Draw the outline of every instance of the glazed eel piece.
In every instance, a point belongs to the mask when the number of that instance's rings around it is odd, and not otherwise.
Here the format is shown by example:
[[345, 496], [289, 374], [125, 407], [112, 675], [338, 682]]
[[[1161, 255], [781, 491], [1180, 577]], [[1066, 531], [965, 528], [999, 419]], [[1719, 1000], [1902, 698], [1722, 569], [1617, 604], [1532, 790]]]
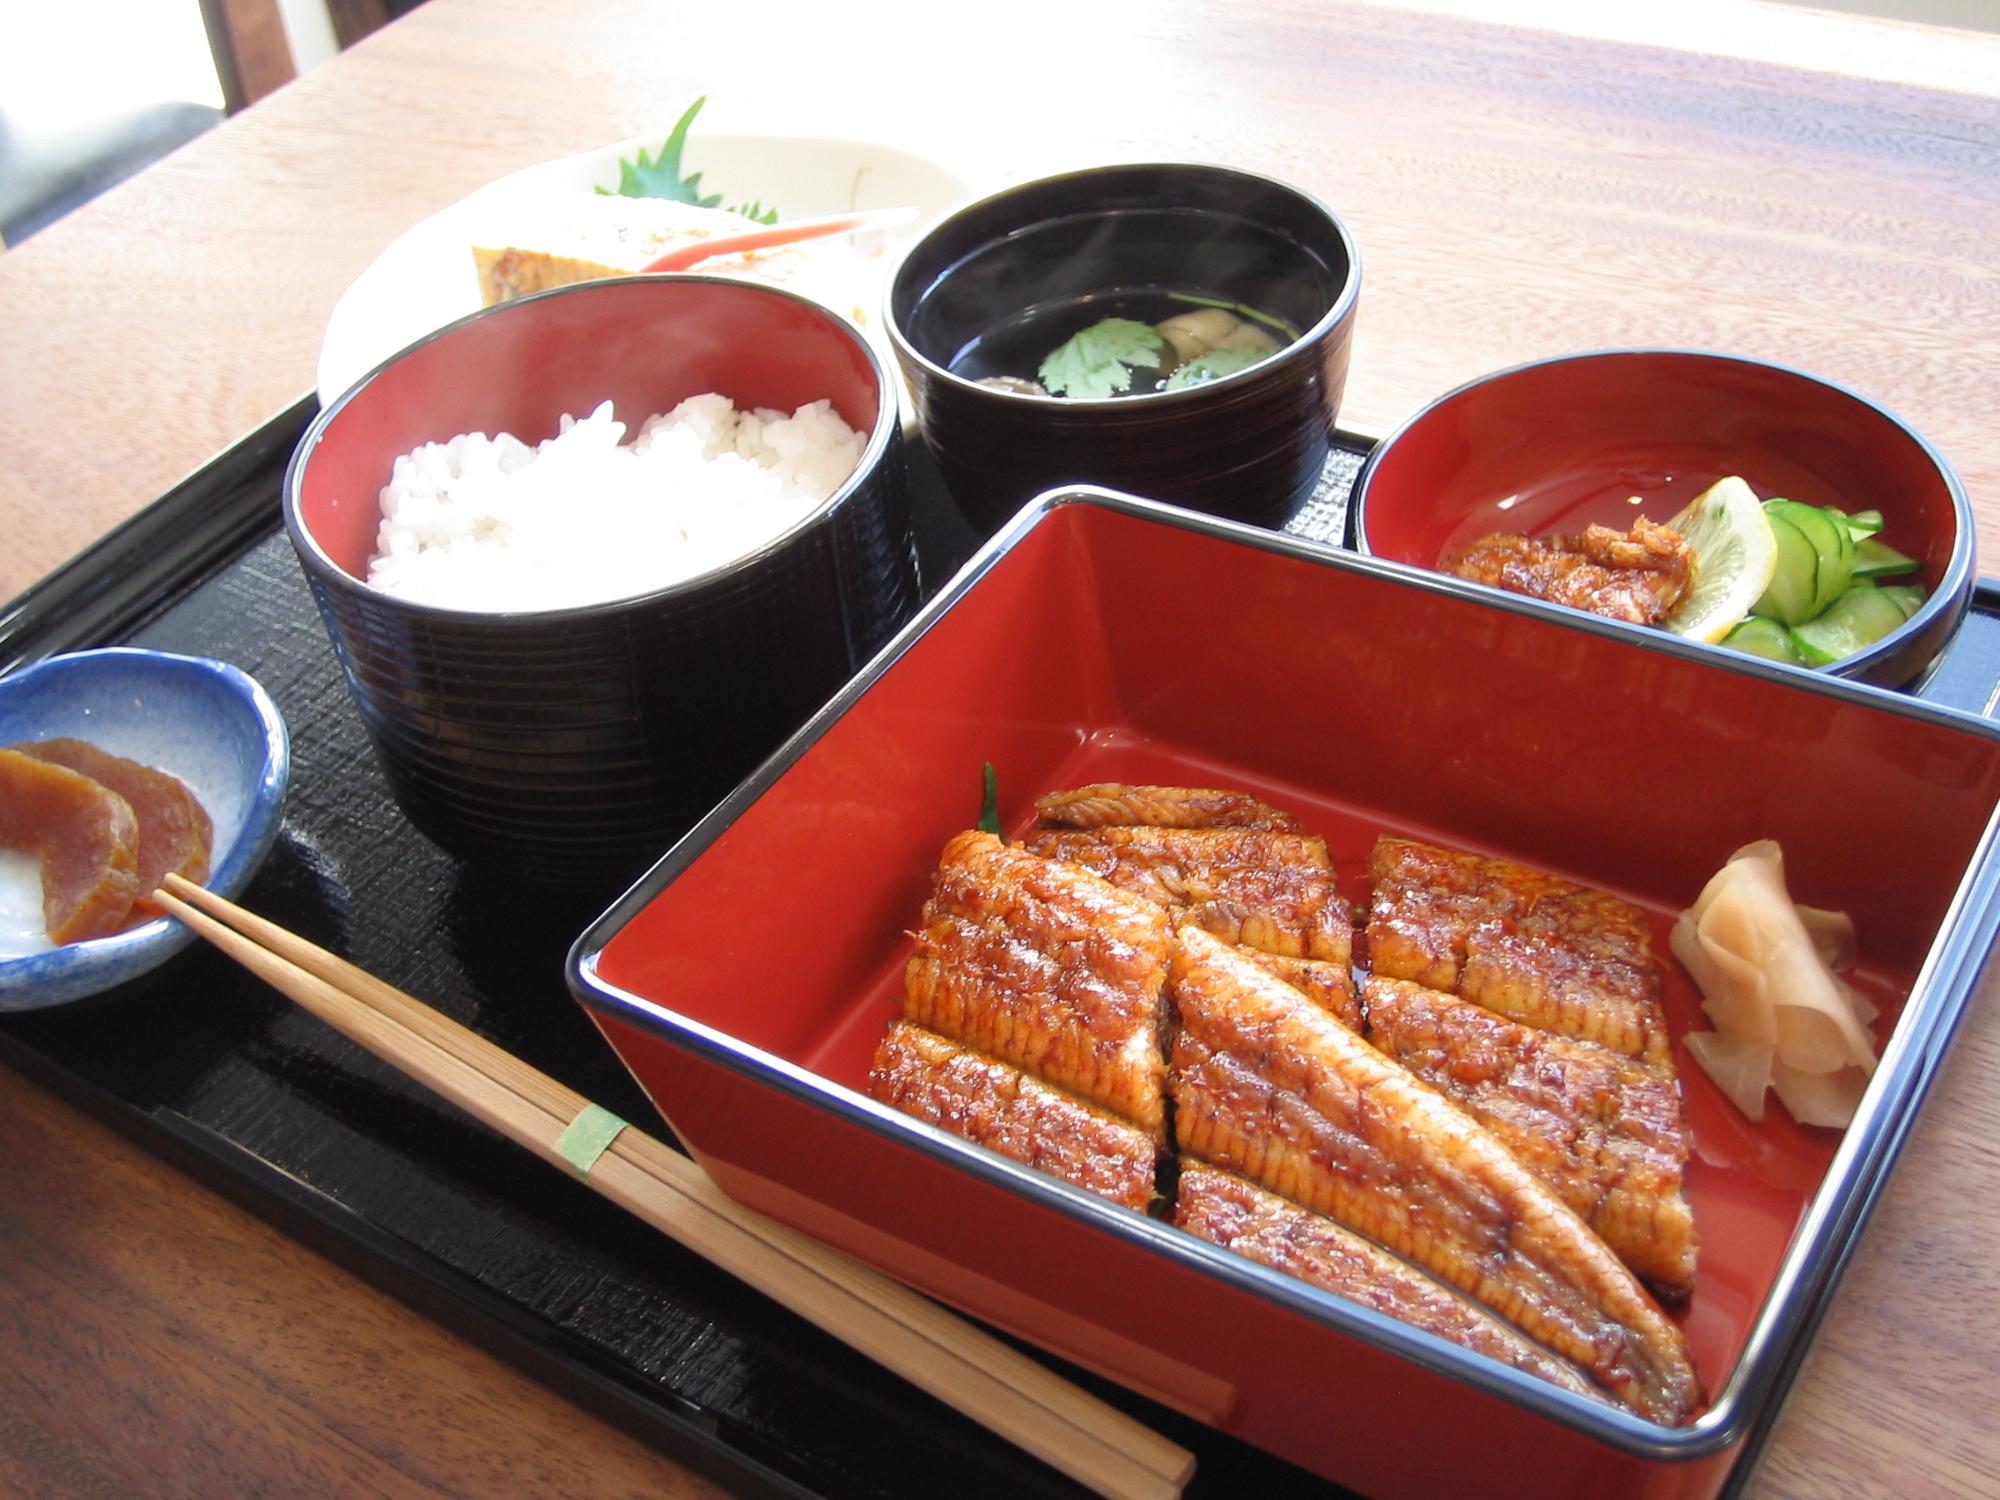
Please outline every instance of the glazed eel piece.
[[1156, 1140], [1165, 1141], [1163, 992], [1171, 940], [1166, 912], [1077, 866], [1042, 858], [970, 829], [950, 839], [943, 852], [905, 974], [904, 1013], [908, 1020], [1018, 1068], [1139, 1126]]
[[1360, 1006], [1351, 981], [1352, 916], [1337, 890], [1335, 869], [1323, 838], [1265, 829], [1106, 826], [1085, 829], [1059, 828], [1030, 831], [1022, 845], [1031, 852], [1084, 867], [1128, 892], [1159, 904], [1176, 922], [1191, 921], [1221, 939], [1258, 952], [1269, 969], [1306, 991], [1350, 1026], [1360, 1026]]
[[1348, 963], [1295, 958], [1244, 948], [1243, 954], [1257, 965], [1301, 992], [1323, 1010], [1358, 1034], [1364, 1026], [1362, 1001]]
[[1668, 1073], [1609, 1049], [1520, 1025], [1475, 1004], [1408, 983], [1374, 976], [1366, 984], [1367, 1039], [1473, 1116], [1595, 1229], [1608, 1245], [1662, 1297], [1681, 1300], [1691, 1292], [1698, 1246], [1692, 1213], [1681, 1188], [1691, 1145], [1677, 1080]]
[[1035, 805], [1044, 824], [1067, 827], [1142, 826], [1190, 828], [1244, 827], [1296, 832], [1300, 825], [1293, 815], [1238, 790], [1113, 783], [1100, 783], [1043, 795]]
[[1478, 1300], [1532, 1338], [1588, 1370], [1601, 1386], [1649, 1419], [1676, 1426], [1695, 1414], [1705, 1399], [1681, 1335], [1630, 1271], [1570, 1208], [1471, 1117], [1235, 950], [1190, 924], [1180, 929], [1168, 989], [1180, 1019], [1171, 1072], [1178, 1143], [1185, 1155], [1231, 1171], [1340, 1221]]
[[1323, 839], [1316, 836], [1254, 829], [1193, 829], [1122, 826], [1084, 830], [1050, 829], [1031, 832], [1022, 843], [1031, 853], [1079, 864], [1126, 890], [1180, 911], [1221, 939], [1279, 955], [1347, 964], [1351, 959], [1352, 923], [1348, 908], [1337, 892], [1333, 863]]
[[1591, 524], [1580, 534], [1535, 538], [1513, 533], [1495, 533], [1453, 550], [1442, 563], [1443, 571], [1478, 582], [1633, 623], [1658, 624], [1677, 608], [1692, 589], [1697, 563], [1687, 540], [1673, 528], [1637, 516], [1629, 533]]
[[1542, 1348], [1477, 1304], [1332, 1219], [1275, 1195], [1232, 1173], [1191, 1161], [1181, 1170], [1173, 1218], [1175, 1225], [1212, 1243], [1573, 1392], [1603, 1400], [1605, 1396], [1574, 1364]]
[[879, 1045], [869, 1077], [869, 1090], [874, 1099], [1143, 1214], [1155, 1196], [1159, 1149], [1152, 1135], [1022, 1072], [903, 1020], [893, 1023]]
[[1371, 972], [1462, 997], [1528, 1025], [1604, 1046], [1670, 1069], [1670, 1042], [1645, 913], [1623, 900], [1524, 866], [1384, 835], [1371, 852], [1370, 871], [1374, 886], [1366, 932]]

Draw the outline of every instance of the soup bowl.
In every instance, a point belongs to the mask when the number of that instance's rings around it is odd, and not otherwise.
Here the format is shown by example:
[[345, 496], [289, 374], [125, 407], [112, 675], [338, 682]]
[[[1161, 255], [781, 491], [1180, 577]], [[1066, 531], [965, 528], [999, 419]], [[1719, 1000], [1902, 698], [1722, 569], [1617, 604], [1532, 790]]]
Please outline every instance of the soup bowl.
[[[938, 224], [909, 250], [890, 281], [886, 325], [931, 453], [954, 500], [975, 528], [990, 533], [1038, 492], [1071, 480], [1098, 482], [1234, 519], [1278, 524], [1311, 495], [1321, 475], [1347, 372], [1360, 280], [1360, 255], [1348, 228], [1319, 199], [1271, 178], [1216, 165], [1144, 164], [1096, 168], [1030, 182], [972, 204]], [[1181, 389], [1085, 396], [1040, 394], [981, 383], [992, 376], [1034, 377], [1043, 358], [1079, 331], [1112, 316], [1148, 323], [1205, 305], [1234, 311], [1289, 340], [1276, 352], [1245, 369]]]
[[[853, 673], [913, 610], [918, 596], [917, 564], [897, 445], [897, 404], [881, 363], [862, 336], [833, 312], [787, 292], [720, 278], [664, 275], [585, 283], [490, 307], [452, 324], [387, 360], [315, 420], [290, 461], [284, 518], [359, 713], [400, 808], [423, 833], [466, 861], [504, 866], [531, 880], [617, 888], [672, 842]], [[533, 445], [609, 399], [630, 427], [703, 392], [786, 413], [823, 399], [863, 438], [860, 459], [843, 484], [807, 514], [722, 563], [626, 596], [550, 608], [466, 608], [411, 601], [367, 582], [382, 520], [380, 497], [398, 455], [463, 434], [508, 432]], [[638, 545], [613, 535], [600, 548]]]
[[1437, 569], [1457, 547], [1500, 531], [1538, 536], [1579, 532], [1593, 522], [1626, 531], [1638, 514], [1663, 523], [1718, 479], [1739, 475], [1762, 500], [1780, 497], [1848, 512], [1881, 511], [1881, 540], [1917, 562], [1915, 574], [1881, 581], [1922, 584], [1925, 601], [1896, 629], [1823, 670], [1890, 687], [1920, 677], [1948, 641], [1969, 603], [1974, 575], [1974, 530], [1964, 489], [1949, 464], [1914, 428], [1863, 395], [1796, 369], [1744, 357], [1699, 351], [1638, 349], [1599, 351], [1533, 362], [1476, 379], [1424, 406], [1371, 452], [1357, 478], [1350, 513], [1358, 550], [1395, 561]]

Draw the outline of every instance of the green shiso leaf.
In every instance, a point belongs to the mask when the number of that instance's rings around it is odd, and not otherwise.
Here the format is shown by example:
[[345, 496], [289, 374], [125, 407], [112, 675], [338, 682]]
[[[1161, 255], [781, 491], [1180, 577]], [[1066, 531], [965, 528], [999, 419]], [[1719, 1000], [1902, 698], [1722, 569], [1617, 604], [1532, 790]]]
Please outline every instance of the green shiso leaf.
[[1049, 393], [1077, 398], [1101, 398], [1115, 395], [1130, 388], [1133, 368], [1158, 368], [1165, 348], [1164, 338], [1150, 325], [1131, 319], [1113, 317], [1084, 328], [1043, 360], [1038, 372], [1040, 382]]
[[1179, 390], [1211, 381], [1236, 372], [1268, 358], [1270, 351], [1256, 348], [1238, 347], [1211, 350], [1178, 367], [1167, 380], [1165, 390]]
[[759, 223], [770, 225], [778, 222], [779, 215], [775, 207], [764, 207], [758, 200], [754, 199], [745, 204], [734, 206], [728, 210]]
[[616, 190], [597, 186], [598, 194], [661, 198], [707, 208], [721, 204], [721, 194], [703, 196], [700, 192], [700, 172], [682, 178], [681, 157], [692, 122], [705, 103], [703, 95], [688, 107], [656, 154], [650, 158], [642, 147], [635, 161], [619, 159], [620, 177]]
[[977, 823], [979, 829], [998, 837], [1002, 832], [998, 809], [997, 774], [991, 761], [983, 763], [983, 792], [981, 809]]

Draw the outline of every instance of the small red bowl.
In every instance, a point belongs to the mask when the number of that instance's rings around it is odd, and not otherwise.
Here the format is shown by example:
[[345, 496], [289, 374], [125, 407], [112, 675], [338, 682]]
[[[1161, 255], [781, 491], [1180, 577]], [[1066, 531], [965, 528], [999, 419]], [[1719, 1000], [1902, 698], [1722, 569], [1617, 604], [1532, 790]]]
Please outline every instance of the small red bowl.
[[1928, 600], [1899, 630], [1825, 671], [1893, 687], [1913, 681], [1936, 658], [1965, 612], [1973, 581], [1974, 528], [1963, 488], [1948, 464], [1920, 434], [1885, 409], [1848, 389], [1793, 369], [1740, 357], [1690, 351], [1630, 350], [1579, 354], [1523, 365], [1473, 380], [1427, 405], [1375, 448], [1357, 477], [1353, 507], [1356, 546], [1365, 553], [1433, 569], [1462, 544], [1499, 531], [1543, 535], [1577, 532], [1593, 522], [1627, 530], [1638, 513], [1663, 522], [1718, 478], [1741, 475], [1759, 495], [1885, 513], [1884, 542], [1917, 559]]
[[[387, 361], [319, 416], [303, 438], [287, 472], [284, 517], [355, 702], [399, 806], [417, 827], [453, 854], [531, 879], [612, 891], [647, 865], [850, 677], [908, 616], [919, 598], [914, 538], [899, 450], [897, 405], [880, 359], [845, 319], [786, 291], [718, 278], [665, 275], [589, 282], [490, 307], [451, 324]], [[703, 392], [721, 392], [740, 406], [787, 410], [825, 398], [866, 441], [854, 473], [809, 516], [735, 560], [642, 595], [569, 608], [483, 612], [413, 603], [364, 583], [380, 520], [379, 494], [398, 454], [466, 432], [510, 432], [532, 444], [555, 434], [563, 414], [584, 415], [609, 398], [629, 426]]]

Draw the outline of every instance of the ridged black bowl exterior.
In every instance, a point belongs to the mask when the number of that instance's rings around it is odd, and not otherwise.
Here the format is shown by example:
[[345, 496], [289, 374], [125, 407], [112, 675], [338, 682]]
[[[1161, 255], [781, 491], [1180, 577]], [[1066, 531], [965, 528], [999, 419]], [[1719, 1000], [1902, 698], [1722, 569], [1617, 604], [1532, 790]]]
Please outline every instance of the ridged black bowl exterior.
[[[1100, 168], [1030, 183], [976, 203], [941, 223], [907, 255], [891, 282], [888, 324], [899, 362], [915, 397], [925, 440], [956, 503], [978, 529], [993, 531], [1036, 494], [1064, 483], [1093, 481], [1238, 520], [1279, 525], [1309, 496], [1322, 472], [1348, 369], [1360, 280], [1359, 254], [1339, 218], [1315, 199], [1273, 179], [1219, 167], [1170, 164]], [[1177, 392], [1091, 400], [1041, 398], [998, 392], [951, 373], [952, 361], [997, 321], [1030, 304], [1123, 291], [1188, 289], [1199, 285], [1295, 322], [1303, 336], [1276, 355], [1226, 380]]]
[[672, 595], [632, 604], [530, 615], [424, 614], [309, 565], [309, 579], [354, 699], [401, 808], [426, 835], [469, 862], [504, 864], [529, 879], [591, 886], [633, 877], [754, 768], [882, 646], [915, 608], [918, 589], [906, 494], [894, 455], [819, 523], [761, 564]]

